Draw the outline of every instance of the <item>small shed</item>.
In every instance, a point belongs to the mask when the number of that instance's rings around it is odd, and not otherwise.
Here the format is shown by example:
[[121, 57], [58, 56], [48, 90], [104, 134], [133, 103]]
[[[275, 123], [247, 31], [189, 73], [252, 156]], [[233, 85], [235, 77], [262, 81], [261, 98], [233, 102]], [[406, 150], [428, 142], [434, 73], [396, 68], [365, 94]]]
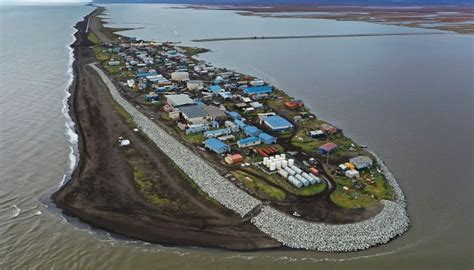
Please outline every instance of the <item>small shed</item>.
[[301, 100], [291, 100], [293, 101], [289, 101], [285, 102], [285, 107], [288, 109], [293, 109], [300, 108], [304, 107], [304, 102]]
[[242, 155], [238, 154], [228, 154], [225, 158], [225, 162], [229, 164], [234, 164], [239, 163], [244, 161]]
[[215, 138], [211, 138], [206, 140], [205, 140], [204, 144], [206, 148], [218, 154], [222, 154], [230, 151], [230, 146]]
[[349, 170], [345, 171], [345, 174], [347, 177], [353, 179], [351, 178], [356, 178], [360, 176], [359, 172], [356, 170], [350, 169], [352, 170]]

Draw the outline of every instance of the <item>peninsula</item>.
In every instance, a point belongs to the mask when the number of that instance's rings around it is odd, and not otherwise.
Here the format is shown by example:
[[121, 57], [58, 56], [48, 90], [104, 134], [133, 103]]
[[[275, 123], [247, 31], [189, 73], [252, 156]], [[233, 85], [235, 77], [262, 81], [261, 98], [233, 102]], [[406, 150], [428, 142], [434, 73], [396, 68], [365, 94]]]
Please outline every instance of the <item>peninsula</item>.
[[393, 176], [379, 157], [345, 136], [342, 130], [320, 119], [306, 108], [303, 100], [296, 100], [261, 79], [199, 61], [192, 56], [207, 50], [193, 47], [184, 47], [168, 42], [151, 42], [129, 38], [116, 34], [120, 29], [105, 28], [100, 18], [105, 8], [99, 7], [77, 24], [74, 45], [74, 81], [69, 102], [79, 138], [80, 160], [70, 180], [53, 195], [53, 200], [66, 213], [92, 225], [124, 236], [166, 245], [185, 245], [221, 248], [235, 250], [252, 250], [286, 247], [333, 252], [354, 251], [385, 243], [405, 232], [409, 225], [404, 195]]

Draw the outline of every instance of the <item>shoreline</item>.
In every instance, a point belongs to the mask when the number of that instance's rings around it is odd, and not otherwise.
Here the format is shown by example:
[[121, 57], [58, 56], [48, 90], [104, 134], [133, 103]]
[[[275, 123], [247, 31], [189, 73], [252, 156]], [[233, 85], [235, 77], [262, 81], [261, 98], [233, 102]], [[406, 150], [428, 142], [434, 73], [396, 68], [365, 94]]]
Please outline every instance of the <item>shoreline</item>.
[[[196, 182], [196, 177], [200, 177], [195, 174], [196, 170], [186, 171], [186, 167], [180, 168], [193, 179], [198, 185], [202, 189], [214, 199], [220, 202], [227, 207], [238, 213], [240, 216], [244, 217], [249, 213], [258, 208], [258, 211], [250, 216], [251, 223], [258, 227], [260, 230], [265, 232], [273, 238], [290, 247], [332, 252], [353, 251], [365, 249], [371, 246], [374, 246], [388, 242], [389, 240], [397, 237], [407, 230], [409, 226], [408, 216], [406, 214], [406, 205], [403, 199], [403, 204], [395, 203], [399, 207], [397, 211], [390, 213], [398, 215], [400, 222], [396, 227], [394, 224], [391, 231], [382, 232], [383, 236], [364, 235], [362, 231], [356, 231], [358, 226], [365, 230], [368, 228], [359, 225], [368, 223], [381, 225], [380, 222], [385, 222], [387, 217], [382, 215], [386, 214], [385, 210], [387, 210], [387, 203], [382, 202], [385, 206], [382, 211], [374, 217], [368, 219], [361, 222], [341, 225], [333, 225], [322, 223], [307, 222], [303, 224], [312, 226], [316, 223], [314, 234], [315, 235], [321, 234], [319, 230], [319, 226], [323, 226], [325, 228], [335, 228], [335, 235], [342, 232], [346, 233], [342, 237], [346, 239], [345, 246], [341, 247], [333, 245], [342, 241], [342, 239], [337, 239], [337, 237], [331, 237], [322, 242], [318, 240], [311, 243], [301, 243], [301, 238], [287, 235], [287, 231], [288, 227], [299, 226], [294, 224], [307, 221], [302, 221], [282, 213], [269, 206], [259, 207], [262, 205], [260, 201], [253, 199], [246, 199], [245, 201], [251, 203], [247, 206], [235, 208], [242, 200], [240, 196], [250, 196], [241, 190], [236, 188], [235, 194], [239, 193], [241, 195], [236, 195], [236, 199], [235, 203], [228, 203], [227, 198], [219, 197], [219, 192], [214, 192], [203, 182]], [[114, 94], [112, 88], [108, 87], [111, 95], [117, 103], [131, 115], [135, 122], [145, 134], [149, 138], [155, 141], [158, 146], [161, 140], [154, 137], [164, 136], [162, 134], [156, 135], [156, 129], [153, 125], [157, 126], [150, 121], [146, 116], [138, 116], [142, 114], [132, 106], [120, 95], [118, 91]], [[287, 226], [282, 234], [281, 228], [268, 226], [268, 224], [278, 224], [277, 220], [283, 217], [288, 219]], [[358, 233], [361, 235], [352, 238], [347, 241], [347, 233], [346, 228], [354, 229], [356, 234]], [[83, 170], [83, 164], [81, 159], [70, 182], [74, 180], [77, 170]], [[392, 175], [385, 166], [382, 161], [380, 164], [384, 172], [384, 175]], [[57, 195], [62, 192], [56, 192], [53, 196], [57, 204], [59, 202], [58, 198], [65, 195]], [[397, 193], [397, 197], [404, 197], [402, 192], [394, 178], [393, 180], [399, 190], [400, 194]], [[209, 165], [205, 162], [196, 167], [198, 169]], [[254, 248], [246, 248], [242, 250], [259, 250], [263, 248], [252, 247]], [[139, 124], [138, 121], [147, 121], [146, 119], [151, 122]], [[363, 237], [367, 238], [366, 241], [361, 241], [359, 237]], [[383, 230], [389, 228], [391, 224], [383, 224], [386, 225], [390, 225], [388, 227], [384, 226]], [[107, 82], [103, 76], [101, 76], [105, 84], [107, 84]], [[95, 67], [100, 76], [101, 70]], [[83, 144], [86, 144], [85, 139], [81, 137]], [[167, 146], [162, 144], [160, 148], [162, 149]], [[170, 156], [170, 151], [164, 153]], [[226, 191], [230, 186], [226, 185], [225, 187]], [[63, 207], [67, 208], [66, 204], [62, 204]], [[278, 212], [275, 216], [273, 210]], [[271, 222], [267, 222], [269, 218], [272, 219]], [[176, 147], [171, 150], [176, 152]], [[274, 242], [272, 248], [276, 247], [275, 243]], [[87, 221], [87, 217], [83, 217], [83, 219]], [[76, 99], [75, 94], [73, 94], [74, 100]], [[124, 103], [119, 99], [122, 98], [125, 103]], [[267, 220], [266, 222], [262, 223], [262, 220]], [[207, 171], [212, 173], [212, 169]], [[229, 183], [227, 179], [222, 179]], [[101, 226], [96, 224], [97, 228]], [[96, 10], [91, 13], [97, 12], [97, 8]], [[380, 160], [378, 156], [376, 160]], [[219, 177], [218, 173], [215, 177]], [[394, 206], [392, 204], [391, 211]], [[80, 148], [82, 153], [83, 149]], [[235, 189], [236, 187], [231, 184]], [[82, 128], [77, 126], [76, 128]], [[77, 210], [75, 214], [77, 216]], [[108, 227], [102, 227], [106, 229]], [[178, 161], [178, 166], [180, 165]], [[380, 231], [376, 233], [381, 233]], [[120, 234], [125, 234], [118, 232]], [[161, 241], [156, 241], [160, 243]]]

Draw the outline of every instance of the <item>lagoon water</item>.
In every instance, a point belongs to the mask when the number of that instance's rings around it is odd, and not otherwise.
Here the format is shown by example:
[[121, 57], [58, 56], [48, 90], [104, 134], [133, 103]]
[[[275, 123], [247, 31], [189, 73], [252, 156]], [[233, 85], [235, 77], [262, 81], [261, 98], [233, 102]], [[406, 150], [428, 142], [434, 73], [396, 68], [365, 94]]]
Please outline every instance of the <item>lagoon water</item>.
[[319, 267], [337, 269], [473, 269], [473, 237], [473, 147], [474, 39], [472, 35], [397, 36], [378, 37], [278, 40], [257, 40], [192, 43], [192, 39], [217, 37], [414, 32], [426, 32], [426, 30], [356, 22], [340, 22], [331, 20], [262, 18], [241, 16], [231, 11], [172, 9], [165, 5], [107, 5], [110, 26], [145, 27], [124, 34], [145, 39], [180, 41], [187, 45], [206, 47], [213, 51], [199, 57], [216, 65], [259, 76], [307, 103], [318, 116], [337, 125], [358, 142], [367, 145], [386, 160], [407, 195], [412, 226], [406, 234], [385, 245], [356, 253], [336, 254], [302, 251], [268, 251], [244, 253], [196, 248], [172, 248], [115, 238], [77, 222], [67, 223], [51, 205], [47, 210], [49, 193], [58, 187], [70, 163], [70, 148], [62, 105], [68, 80], [69, 51], [67, 45], [72, 42], [73, 24], [93, 8], [78, 5], [46, 6], [0, 6], [0, 173], [0, 269], [58, 268], [105, 269], [266, 269], [311, 269]]

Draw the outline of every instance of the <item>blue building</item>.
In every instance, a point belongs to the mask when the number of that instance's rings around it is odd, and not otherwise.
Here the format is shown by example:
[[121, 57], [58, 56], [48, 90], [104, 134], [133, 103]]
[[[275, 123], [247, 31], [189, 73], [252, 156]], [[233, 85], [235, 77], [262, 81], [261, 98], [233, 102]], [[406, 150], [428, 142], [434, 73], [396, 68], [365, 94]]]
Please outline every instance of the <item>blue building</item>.
[[245, 126], [243, 129], [244, 134], [251, 137], [257, 137], [262, 131], [256, 127], [254, 126]]
[[261, 143], [261, 140], [257, 137], [248, 137], [243, 139], [242, 139], [238, 141], [237, 142], [238, 147], [240, 148], [252, 146], [257, 145]]
[[232, 111], [227, 114], [234, 120], [240, 120], [242, 119], [240, 114], [236, 112], [234, 112]]
[[250, 95], [259, 94], [267, 94], [272, 93], [272, 87], [270, 86], [252, 86], [250, 87], [246, 87], [248, 88], [244, 89], [244, 94]]
[[269, 116], [264, 119], [264, 122], [267, 127], [274, 131], [283, 131], [288, 130], [293, 128], [293, 125], [287, 120], [279, 116], [275, 116], [277, 115], [273, 116]]
[[224, 92], [224, 90], [218, 85], [213, 85], [209, 87], [209, 92], [214, 94], [218, 94], [222, 92]]
[[277, 142], [277, 138], [266, 133], [263, 132], [258, 135], [258, 136], [260, 140], [261, 140], [263, 144], [275, 144]]
[[243, 120], [234, 120], [234, 122], [240, 130], [242, 130], [247, 126]]
[[204, 143], [206, 148], [218, 154], [222, 154], [230, 151], [230, 146], [217, 139], [213, 138], [209, 138], [211, 139], [207, 139]]
[[185, 131], [186, 135], [187, 134], [199, 133], [205, 131], [209, 129], [209, 126], [205, 124], [196, 124], [194, 125], [190, 125]]
[[205, 137], [208, 138], [216, 138], [224, 135], [228, 135], [231, 134], [231, 129], [229, 128], [223, 128], [225, 129], [212, 130], [206, 131], [204, 134]]

